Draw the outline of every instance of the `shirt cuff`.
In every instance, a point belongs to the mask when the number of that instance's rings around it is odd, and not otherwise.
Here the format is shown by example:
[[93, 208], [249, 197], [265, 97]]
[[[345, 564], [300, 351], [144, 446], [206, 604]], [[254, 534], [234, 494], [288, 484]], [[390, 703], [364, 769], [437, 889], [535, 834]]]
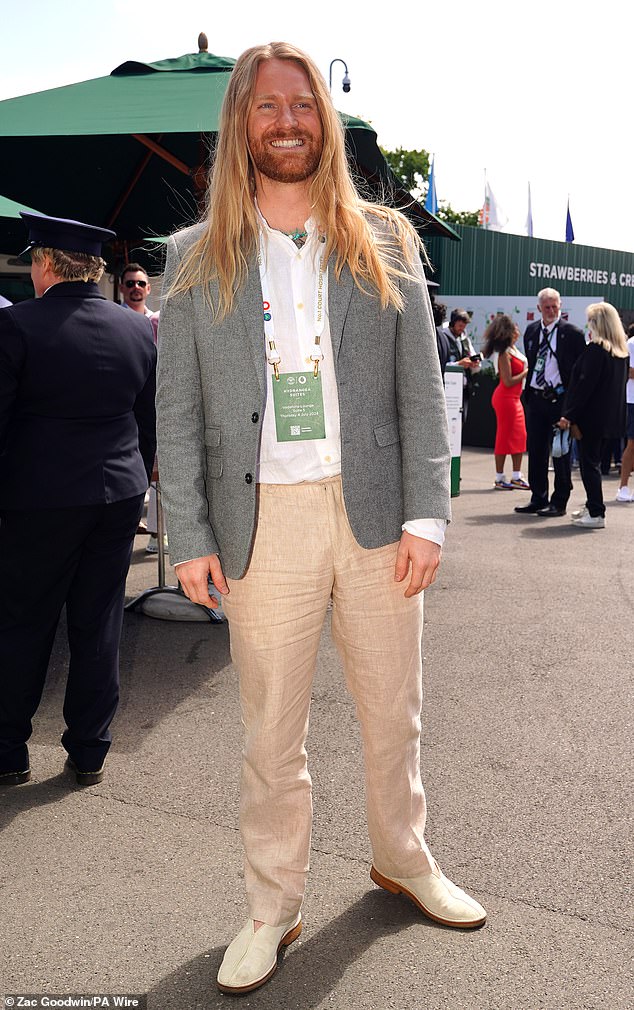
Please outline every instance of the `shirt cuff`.
[[435, 519], [419, 519], [405, 522], [401, 529], [413, 535], [433, 542], [442, 547], [445, 539], [445, 533], [447, 526], [447, 520]]

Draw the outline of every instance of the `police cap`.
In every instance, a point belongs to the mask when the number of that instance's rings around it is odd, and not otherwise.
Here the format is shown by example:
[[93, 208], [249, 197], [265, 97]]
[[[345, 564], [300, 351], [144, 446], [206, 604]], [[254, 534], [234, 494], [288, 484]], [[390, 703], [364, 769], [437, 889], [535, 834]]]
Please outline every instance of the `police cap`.
[[21, 255], [26, 255], [36, 246], [96, 256], [102, 256], [102, 245], [116, 237], [116, 233], [111, 230], [72, 220], [53, 217], [21, 211], [20, 214], [29, 230], [29, 243]]

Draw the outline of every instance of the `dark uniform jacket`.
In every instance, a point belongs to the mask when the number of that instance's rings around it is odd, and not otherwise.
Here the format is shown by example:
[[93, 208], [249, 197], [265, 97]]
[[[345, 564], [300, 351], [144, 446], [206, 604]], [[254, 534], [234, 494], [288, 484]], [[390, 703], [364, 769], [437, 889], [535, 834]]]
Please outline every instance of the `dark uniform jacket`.
[[123, 309], [103, 296], [95, 283], [66, 282], [53, 285], [43, 296], [0, 311], [0, 509], [71, 507], [115, 502], [136, 496], [147, 488], [155, 455], [155, 370], [156, 354], [151, 325], [143, 315]]

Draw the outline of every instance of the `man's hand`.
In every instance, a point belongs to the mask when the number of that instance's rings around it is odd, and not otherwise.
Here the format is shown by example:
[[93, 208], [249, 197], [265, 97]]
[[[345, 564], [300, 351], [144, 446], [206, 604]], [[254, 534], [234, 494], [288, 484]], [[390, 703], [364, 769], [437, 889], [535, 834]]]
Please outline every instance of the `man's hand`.
[[226, 595], [229, 591], [218, 555], [214, 554], [178, 564], [175, 569], [177, 576], [186, 595], [193, 602], [214, 609], [219, 606], [219, 602], [209, 594], [208, 577], [210, 576], [215, 586], [221, 594]]
[[434, 582], [441, 558], [442, 548], [435, 543], [404, 531], [400, 539], [395, 568], [395, 581], [399, 582], [404, 580], [411, 562], [411, 577], [404, 595], [410, 597], [419, 593], [427, 588]]

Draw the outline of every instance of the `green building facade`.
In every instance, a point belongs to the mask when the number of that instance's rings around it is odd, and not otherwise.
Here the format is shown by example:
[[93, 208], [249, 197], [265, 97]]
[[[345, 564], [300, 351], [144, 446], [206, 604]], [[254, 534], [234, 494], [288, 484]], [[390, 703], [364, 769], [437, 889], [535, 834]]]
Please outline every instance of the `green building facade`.
[[438, 297], [442, 300], [452, 295], [533, 297], [543, 287], [554, 287], [561, 293], [563, 303], [566, 298], [583, 298], [589, 302], [603, 300], [610, 302], [625, 316], [634, 317], [634, 254], [576, 244], [539, 239], [456, 225], [455, 229], [461, 239], [460, 243], [429, 237], [427, 245], [433, 269], [430, 277], [440, 285]]

